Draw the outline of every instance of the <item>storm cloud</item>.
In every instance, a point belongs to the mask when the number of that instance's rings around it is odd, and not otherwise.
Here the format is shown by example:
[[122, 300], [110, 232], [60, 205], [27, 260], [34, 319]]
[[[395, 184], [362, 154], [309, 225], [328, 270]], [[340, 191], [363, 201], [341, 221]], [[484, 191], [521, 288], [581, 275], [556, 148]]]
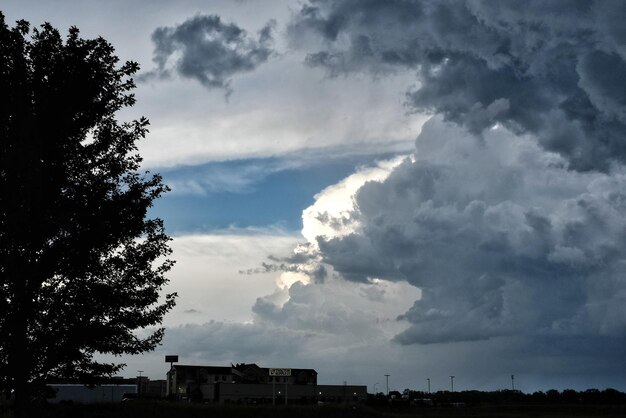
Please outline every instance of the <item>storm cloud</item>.
[[503, 127], [488, 130], [478, 137], [457, 125], [434, 118], [426, 124], [417, 140], [415, 157], [397, 166], [385, 180], [367, 182], [356, 192], [350, 217], [354, 225], [353, 233], [336, 236], [318, 236], [319, 257], [334, 271], [350, 281], [368, 283], [375, 279], [407, 282], [421, 289], [423, 295], [400, 319], [407, 320], [411, 326], [394, 338], [402, 344], [468, 341], [515, 335], [533, 337], [587, 335], [623, 336], [626, 329], [626, 315], [622, 308], [626, 300], [626, 193], [626, 170], [621, 168], [609, 173], [575, 171], [568, 168], [568, 161], [557, 154], [544, 151], [533, 136], [515, 134]]
[[407, 93], [407, 103], [413, 111], [444, 115], [445, 119], [461, 124], [475, 135], [499, 123], [516, 133], [534, 133], [542, 146], [567, 158], [572, 168], [579, 170], [608, 170], [614, 161], [626, 162], [626, 61], [626, 34], [623, 23], [626, 18], [626, 8], [621, 1], [553, 1], [505, 2], [485, 0], [443, 1], [392, 0], [383, 2], [370, 0], [312, 0], [304, 5], [292, 23], [289, 32], [293, 45], [311, 50], [305, 61], [310, 65], [328, 69], [331, 75], [368, 71], [380, 77], [390, 72], [408, 70], [416, 72], [419, 86]]
[[251, 71], [268, 60], [273, 52], [271, 46], [273, 41], [272, 32], [275, 22], [271, 21], [259, 31], [257, 39], [255, 39], [245, 30], [233, 23], [224, 23], [220, 17], [215, 15], [197, 15], [174, 27], [159, 27], [153, 32], [154, 54], [153, 60], [158, 67], [145, 76], [149, 77], [153, 76], [168, 77], [173, 71], [182, 77], [196, 80], [207, 88], [219, 88], [231, 92], [231, 77], [236, 74]]

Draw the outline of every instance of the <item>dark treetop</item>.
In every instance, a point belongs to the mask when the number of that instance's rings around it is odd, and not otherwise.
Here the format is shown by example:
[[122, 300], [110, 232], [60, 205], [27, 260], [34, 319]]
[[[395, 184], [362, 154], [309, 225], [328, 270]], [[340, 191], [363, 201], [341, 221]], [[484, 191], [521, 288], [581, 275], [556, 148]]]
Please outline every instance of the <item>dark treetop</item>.
[[9, 29], [0, 12], [0, 384], [5, 391], [15, 390], [17, 401], [27, 399], [48, 377], [86, 378], [110, 375], [120, 369], [122, 365], [97, 363], [93, 357], [96, 352], [117, 354], [144, 352], [155, 348], [163, 336], [163, 329], [153, 328], [174, 305], [175, 293], [160, 298], [159, 292], [167, 282], [165, 275], [174, 262], [164, 259], [170, 252], [161, 219], [146, 219], [147, 208], [167, 189], [159, 176], [138, 172], [141, 159], [136, 153], [136, 142], [147, 133], [147, 119], [118, 124], [114, 113], [134, 103], [132, 76], [139, 66], [131, 61], [120, 66], [111, 45], [103, 39], [80, 39], [78, 29], [71, 28], [65, 41], [49, 23], [31, 31], [28, 22], [21, 21]]

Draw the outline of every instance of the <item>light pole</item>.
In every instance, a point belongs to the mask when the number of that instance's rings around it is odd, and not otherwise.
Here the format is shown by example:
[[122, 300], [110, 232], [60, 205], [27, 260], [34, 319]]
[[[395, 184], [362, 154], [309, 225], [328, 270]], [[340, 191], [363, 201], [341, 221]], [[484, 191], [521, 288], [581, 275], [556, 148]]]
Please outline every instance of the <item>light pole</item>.
[[380, 382], [376, 382], [374, 385], [374, 395], [378, 394], [377, 393], [377, 389], [376, 388], [379, 383]]
[[451, 392], [454, 392], [454, 377], [456, 377], [452, 375], [450, 376], [451, 384]]
[[142, 383], [142, 373], [145, 371], [141, 370], [138, 370], [139, 375], [138, 384], [138, 394], [140, 395], [142, 391], [141, 389]]
[[513, 391], [515, 390], [514, 381], [514, 374], [512, 374], [511, 377], [511, 386]]
[[429, 395], [431, 391], [430, 382], [430, 378], [425, 379], [427, 380], [428, 391]]
[[386, 383], [387, 397], [389, 396], [389, 376], [390, 376], [389, 374], [385, 374], [386, 379]]

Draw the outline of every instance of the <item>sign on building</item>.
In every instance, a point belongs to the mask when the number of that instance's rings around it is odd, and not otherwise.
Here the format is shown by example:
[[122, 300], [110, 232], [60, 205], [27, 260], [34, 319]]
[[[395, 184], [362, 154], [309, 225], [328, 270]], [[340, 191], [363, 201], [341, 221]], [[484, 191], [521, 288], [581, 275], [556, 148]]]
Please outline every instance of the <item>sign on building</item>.
[[291, 369], [289, 368], [270, 368], [269, 371], [269, 376], [291, 376]]

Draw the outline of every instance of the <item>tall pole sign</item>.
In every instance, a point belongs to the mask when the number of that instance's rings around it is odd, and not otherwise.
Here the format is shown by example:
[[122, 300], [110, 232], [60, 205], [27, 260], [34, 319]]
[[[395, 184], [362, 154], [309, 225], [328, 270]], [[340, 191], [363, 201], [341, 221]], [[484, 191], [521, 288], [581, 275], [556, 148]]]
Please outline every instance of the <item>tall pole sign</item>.
[[174, 363], [178, 362], [178, 355], [166, 355], [165, 357], [165, 361], [166, 363], [170, 363], [170, 370], [173, 366], [173, 362]]
[[178, 361], [178, 355], [166, 355], [165, 357], [165, 361], [166, 363], [170, 363], [170, 369], [168, 373], [167, 374], [168, 377], [167, 382], [166, 392], [168, 396], [172, 394], [177, 393], [174, 382], [174, 377], [172, 371], [173, 367], [173, 363], [179, 362]]

